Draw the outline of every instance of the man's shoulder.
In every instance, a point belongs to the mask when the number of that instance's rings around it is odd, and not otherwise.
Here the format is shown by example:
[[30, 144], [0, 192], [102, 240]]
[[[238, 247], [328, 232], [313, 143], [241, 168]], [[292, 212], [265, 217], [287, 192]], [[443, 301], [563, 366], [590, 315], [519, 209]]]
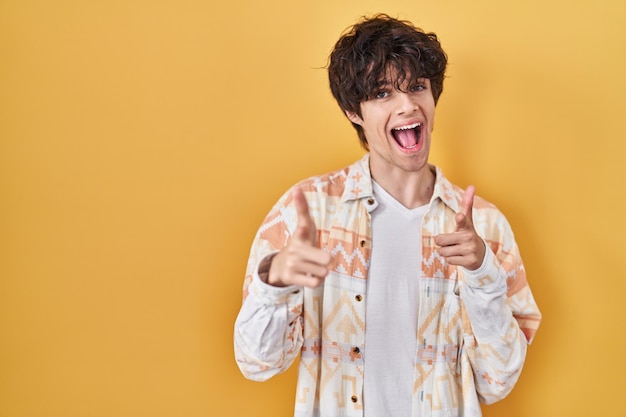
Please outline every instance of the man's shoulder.
[[[452, 182], [447, 178], [445, 176], [441, 168], [433, 165], [433, 168], [436, 172], [436, 180], [435, 191], [439, 196], [443, 200], [457, 211], [460, 209], [464, 193], [465, 193], [466, 189]], [[473, 210], [478, 210], [499, 211], [495, 204], [492, 203], [488, 200], [477, 193], [474, 198]]]
[[309, 177], [294, 185], [306, 193], [323, 194], [336, 197], [344, 195], [347, 189], [353, 189], [367, 187], [371, 187], [371, 179], [366, 158], [364, 158], [345, 167], [319, 175]]

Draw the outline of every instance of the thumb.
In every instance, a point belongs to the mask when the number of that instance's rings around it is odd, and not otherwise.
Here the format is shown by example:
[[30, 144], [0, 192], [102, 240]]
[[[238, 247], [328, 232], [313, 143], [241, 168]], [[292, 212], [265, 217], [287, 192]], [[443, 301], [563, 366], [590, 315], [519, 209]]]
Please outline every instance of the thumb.
[[475, 187], [472, 185], [468, 186], [463, 195], [461, 205], [461, 211], [456, 216], [457, 227], [457, 231], [468, 228], [473, 227], [472, 216], [474, 199], [475, 195]]
[[292, 193], [292, 197], [295, 205], [297, 217], [297, 226], [294, 235], [295, 238], [314, 244], [315, 242], [316, 229], [315, 224], [310, 214], [308, 204], [303, 192], [300, 188], [296, 188]]

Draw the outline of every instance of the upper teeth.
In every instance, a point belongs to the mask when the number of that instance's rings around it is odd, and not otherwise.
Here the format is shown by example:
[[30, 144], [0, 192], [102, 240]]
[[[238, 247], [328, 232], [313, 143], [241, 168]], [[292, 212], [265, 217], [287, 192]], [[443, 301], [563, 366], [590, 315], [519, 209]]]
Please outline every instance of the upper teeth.
[[415, 123], [415, 124], [394, 128], [394, 130], [404, 130], [413, 129], [421, 125], [421, 123]]

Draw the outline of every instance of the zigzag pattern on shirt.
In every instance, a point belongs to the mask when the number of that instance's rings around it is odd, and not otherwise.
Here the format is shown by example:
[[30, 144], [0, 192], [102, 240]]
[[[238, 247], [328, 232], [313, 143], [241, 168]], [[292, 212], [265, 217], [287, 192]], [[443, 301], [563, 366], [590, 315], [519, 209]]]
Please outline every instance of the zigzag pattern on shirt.
[[448, 264], [445, 258], [440, 255], [434, 246], [426, 245], [424, 240], [422, 252], [423, 256], [422, 271], [423, 276], [448, 279], [455, 275], [456, 266]]
[[370, 248], [369, 239], [361, 238], [357, 233], [343, 229], [336, 228], [331, 231], [320, 231], [320, 244], [334, 257], [330, 268], [339, 273], [361, 278], [365, 279], [369, 265], [367, 260], [370, 256]]

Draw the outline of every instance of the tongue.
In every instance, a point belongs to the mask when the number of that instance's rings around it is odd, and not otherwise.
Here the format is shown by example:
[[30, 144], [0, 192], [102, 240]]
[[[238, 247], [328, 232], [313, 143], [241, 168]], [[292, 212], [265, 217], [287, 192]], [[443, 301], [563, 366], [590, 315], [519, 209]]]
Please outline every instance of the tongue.
[[419, 139], [416, 132], [416, 129], [408, 129], [402, 130], [395, 131], [395, 136], [398, 142], [402, 147], [407, 148], [414, 147], [417, 143]]

